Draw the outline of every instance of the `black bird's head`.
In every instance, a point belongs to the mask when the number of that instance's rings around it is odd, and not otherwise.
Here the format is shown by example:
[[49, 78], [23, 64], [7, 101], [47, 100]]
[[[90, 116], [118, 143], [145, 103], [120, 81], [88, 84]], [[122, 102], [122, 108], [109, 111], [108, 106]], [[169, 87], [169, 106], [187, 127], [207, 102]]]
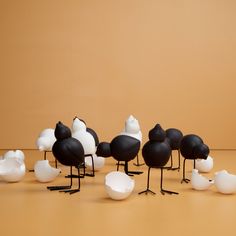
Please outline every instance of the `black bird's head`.
[[193, 151], [195, 158], [200, 159], [207, 159], [208, 156], [210, 151], [208, 146], [207, 145], [202, 143], [203, 144], [198, 144], [196, 147], [195, 146]]
[[164, 141], [166, 137], [166, 133], [162, 128], [160, 125], [161, 124], [156, 124], [154, 128], [149, 131], [149, 140], [152, 141], [162, 142]]
[[55, 132], [54, 133], [57, 140], [61, 140], [64, 139], [69, 138], [71, 137], [71, 133], [70, 129], [66, 126], [60, 121], [56, 124]]

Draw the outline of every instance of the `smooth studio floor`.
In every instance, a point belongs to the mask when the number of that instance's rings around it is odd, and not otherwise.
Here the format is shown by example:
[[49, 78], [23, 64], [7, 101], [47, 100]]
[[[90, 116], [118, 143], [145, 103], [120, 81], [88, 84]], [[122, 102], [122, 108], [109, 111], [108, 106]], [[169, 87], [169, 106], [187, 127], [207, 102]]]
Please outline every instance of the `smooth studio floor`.
[[[157, 195], [138, 195], [138, 192], [146, 189], [147, 171], [147, 166], [137, 167], [130, 163], [130, 169], [145, 171], [142, 175], [134, 177], [136, 183], [134, 191], [128, 199], [121, 201], [115, 201], [108, 198], [104, 186], [104, 177], [108, 172], [116, 170], [115, 161], [110, 157], [101, 171], [97, 172], [95, 178], [87, 177], [81, 180], [81, 191], [72, 195], [56, 192], [51, 192], [45, 188], [49, 185], [63, 185], [70, 181], [63, 177], [69, 172], [69, 168], [61, 166], [62, 172], [56, 180], [50, 183], [40, 183], [36, 181], [33, 172], [27, 172], [23, 180], [18, 183], [7, 183], [0, 181], [0, 231], [3, 236], [14, 235], [97, 235], [216, 235], [234, 235], [236, 228], [236, 195], [224, 195], [217, 192], [214, 186], [206, 191], [196, 191], [191, 189], [191, 184], [180, 183], [182, 171], [164, 171], [164, 188], [179, 192], [179, 195], [163, 195], [159, 192], [160, 176], [160, 170], [152, 169], [150, 187]], [[209, 178], [214, 178], [214, 172], [225, 169], [232, 173], [236, 174], [236, 151], [211, 151], [210, 155], [214, 158], [214, 169], [209, 173], [203, 175]], [[43, 153], [36, 151], [25, 151], [27, 169], [31, 169], [36, 160], [43, 159]], [[187, 161], [187, 176], [190, 177], [191, 161]], [[49, 159], [53, 166], [53, 155], [49, 154]], [[174, 153], [174, 162], [177, 163], [177, 153]], [[4, 153], [3, 149], [0, 154]]]

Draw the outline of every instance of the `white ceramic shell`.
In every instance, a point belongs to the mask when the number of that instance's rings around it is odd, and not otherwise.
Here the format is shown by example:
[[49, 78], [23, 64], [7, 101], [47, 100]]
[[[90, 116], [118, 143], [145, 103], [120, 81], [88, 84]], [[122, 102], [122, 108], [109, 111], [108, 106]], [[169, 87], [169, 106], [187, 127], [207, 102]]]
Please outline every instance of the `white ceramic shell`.
[[236, 192], [236, 175], [230, 174], [225, 170], [221, 170], [221, 171], [215, 173], [215, 177], [214, 179], [215, 185], [217, 189], [220, 193], [227, 194], [232, 194]]
[[79, 140], [82, 145], [84, 149], [85, 154], [95, 154], [96, 150], [96, 146], [95, 141], [93, 137], [89, 132], [85, 131], [78, 131], [74, 133], [72, 133], [72, 137], [77, 138], [75, 139]]
[[142, 133], [140, 129], [140, 126], [138, 120], [131, 115], [130, 115], [126, 121], [125, 123], [125, 127], [123, 131], [119, 134], [124, 135], [125, 135], [133, 137], [137, 139], [141, 142], [142, 142]]
[[105, 177], [105, 188], [108, 195], [111, 199], [117, 200], [121, 200], [125, 199], [130, 195], [133, 190], [135, 185], [135, 181], [129, 177], [129, 176], [122, 172], [116, 171], [115, 171], [108, 173]]
[[[97, 171], [103, 168], [105, 164], [105, 158], [98, 156], [95, 154], [93, 154], [94, 168], [95, 171]], [[92, 159], [89, 155], [88, 157], [85, 157], [85, 164], [88, 169], [92, 170]]]
[[196, 167], [194, 167], [200, 171], [198, 172], [201, 172], [206, 173], [211, 171], [213, 167], [213, 158], [210, 156], [208, 156], [206, 160], [202, 159], [196, 159]]
[[86, 127], [85, 123], [80, 120], [80, 119], [76, 117], [73, 121], [71, 131], [72, 129], [72, 133], [74, 133], [78, 131], [86, 131]]
[[52, 147], [56, 140], [54, 133], [54, 129], [49, 128], [44, 130], [40, 133], [40, 134], [37, 140], [36, 139], [36, 144], [37, 148], [41, 151], [51, 151], [52, 149]]
[[206, 190], [211, 187], [214, 183], [214, 181], [210, 181], [205, 177], [199, 174], [198, 170], [197, 169], [193, 169], [192, 171], [191, 184], [193, 189], [198, 190]]
[[24, 153], [22, 152], [24, 151], [19, 150], [13, 151], [15, 150], [11, 150], [7, 151], [3, 156], [3, 159], [16, 158], [20, 160], [24, 161], [25, 157]]
[[7, 182], [19, 182], [24, 177], [26, 170], [24, 162], [20, 159], [16, 157], [16, 158], [11, 157], [7, 157], [7, 158], [0, 161], [0, 175], [3, 180]]
[[40, 160], [36, 162], [34, 166], [34, 172], [36, 179], [40, 182], [50, 182], [54, 180], [59, 174], [61, 170], [56, 168], [51, 167], [48, 160]]

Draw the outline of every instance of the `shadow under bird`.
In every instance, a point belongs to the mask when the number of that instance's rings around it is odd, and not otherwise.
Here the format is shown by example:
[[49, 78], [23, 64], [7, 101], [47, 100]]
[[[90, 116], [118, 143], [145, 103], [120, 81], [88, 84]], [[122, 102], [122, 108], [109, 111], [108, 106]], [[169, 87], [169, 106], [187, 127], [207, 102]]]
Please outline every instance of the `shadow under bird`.
[[[48, 186], [47, 188], [52, 191], [53, 190], [60, 190], [60, 192], [63, 192], [72, 194], [80, 191], [80, 178], [84, 178], [84, 175], [80, 175], [80, 168], [84, 166], [84, 150], [82, 144], [76, 139], [71, 137], [71, 130], [61, 122], [58, 122], [56, 126], [55, 133], [56, 141], [53, 146], [52, 149], [53, 154], [58, 161], [63, 165], [68, 166], [70, 166], [70, 185], [64, 186]], [[78, 172], [78, 187], [74, 189], [70, 189], [72, 188], [72, 167], [76, 168]]]
[[163, 189], [163, 169], [167, 169], [165, 166], [169, 160], [169, 159], [171, 155], [171, 148], [168, 142], [166, 142], [165, 137], [166, 139], [166, 134], [165, 132], [159, 124], [157, 124], [154, 128], [149, 131], [149, 141], [145, 143], [142, 150], [142, 154], [146, 165], [148, 166], [148, 171], [147, 186], [146, 190], [139, 193], [140, 194], [144, 193], [146, 194], [150, 192], [150, 193], [154, 194], [156, 193], [149, 189], [149, 184], [150, 172], [151, 168], [158, 168], [161, 170], [160, 191], [164, 196], [165, 193], [172, 194], [177, 194], [179, 193]]

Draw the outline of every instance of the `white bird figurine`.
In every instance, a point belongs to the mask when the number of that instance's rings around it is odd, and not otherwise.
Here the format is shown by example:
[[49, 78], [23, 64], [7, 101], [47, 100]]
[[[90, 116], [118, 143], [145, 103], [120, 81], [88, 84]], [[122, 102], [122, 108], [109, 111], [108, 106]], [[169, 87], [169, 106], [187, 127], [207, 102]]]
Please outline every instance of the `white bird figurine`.
[[199, 173], [197, 169], [193, 169], [192, 171], [191, 184], [193, 188], [193, 189], [198, 190], [206, 190], [211, 187], [214, 183], [215, 182], [208, 179], [200, 174]]
[[213, 158], [210, 156], [208, 156], [207, 159], [203, 160], [205, 159], [196, 159], [195, 166], [196, 169], [200, 171], [198, 172], [206, 173], [211, 171], [213, 167]]
[[105, 188], [107, 193], [109, 197], [115, 200], [121, 200], [125, 199], [131, 194], [133, 190], [135, 185], [135, 181], [132, 179], [126, 174], [122, 172], [116, 171], [115, 171], [108, 173], [105, 177]]
[[[125, 126], [124, 130], [119, 134], [121, 135], [125, 135], [130, 136], [137, 139], [142, 143], [142, 134], [138, 120], [132, 115], [130, 115], [125, 122]], [[144, 163], [140, 164], [139, 161], [138, 154], [137, 157], [137, 163], [133, 163], [135, 164], [133, 165], [140, 166], [144, 165]]]
[[86, 131], [86, 127], [85, 123], [80, 120], [76, 117], [73, 121], [72, 128], [72, 137], [73, 137], [80, 141], [84, 149], [85, 155], [95, 154], [96, 152], [96, 148], [95, 141], [93, 137], [90, 133]]
[[86, 124], [78, 118], [76, 116], [73, 121], [71, 131], [72, 129], [72, 137], [78, 140], [82, 144], [87, 162], [88, 164], [88, 158], [91, 158], [92, 166], [92, 174], [86, 174], [87, 176], [91, 176], [93, 177], [95, 175], [94, 170], [95, 172], [95, 168], [94, 157], [96, 153], [96, 146], [94, 137], [86, 130]]
[[58, 176], [61, 171], [60, 169], [55, 168], [51, 167], [48, 160], [40, 160], [36, 162], [34, 166], [34, 172], [36, 179], [40, 182], [48, 182], [52, 181]]
[[236, 175], [231, 174], [229, 173], [225, 170], [221, 170], [221, 171], [215, 173], [215, 177], [214, 179], [215, 185], [217, 189], [220, 193], [227, 194], [232, 194], [236, 192]]
[[[37, 147], [39, 150], [44, 152], [44, 160], [46, 160], [47, 159], [46, 154], [47, 156], [47, 152], [51, 152], [52, 151], [52, 147], [56, 140], [54, 133], [54, 129], [50, 128], [46, 128], [48, 129], [44, 129], [39, 135], [36, 142]], [[57, 162], [55, 159], [55, 165], [57, 168]]]
[[3, 155], [3, 159], [0, 160], [0, 177], [7, 182], [19, 182], [24, 177], [26, 170], [25, 164], [24, 161], [24, 153], [20, 150], [18, 150], [14, 151], [12, 150], [7, 152]]
[[139, 123], [137, 119], [132, 115], [131, 114], [125, 122], [125, 126], [124, 130], [119, 134], [123, 135], [127, 135], [133, 137], [137, 139], [141, 142], [142, 142], [142, 132], [141, 132]]

